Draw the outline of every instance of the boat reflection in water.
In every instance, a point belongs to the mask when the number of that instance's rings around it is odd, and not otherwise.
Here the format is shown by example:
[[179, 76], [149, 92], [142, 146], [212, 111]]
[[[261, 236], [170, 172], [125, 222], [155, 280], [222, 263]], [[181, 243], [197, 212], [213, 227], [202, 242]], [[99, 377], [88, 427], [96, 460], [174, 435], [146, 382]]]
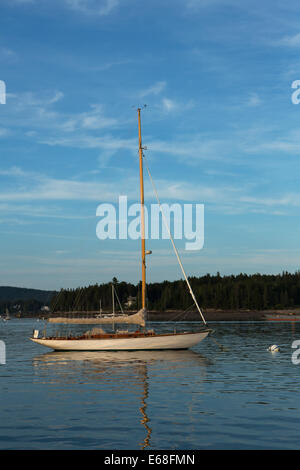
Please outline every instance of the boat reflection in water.
[[[139, 444], [140, 450], [147, 449], [150, 445], [152, 430], [147, 401], [150, 397], [149, 384], [149, 370], [157, 365], [161, 378], [164, 374], [163, 370], [168, 372], [167, 377], [181, 375], [180, 370], [190, 367], [197, 369], [197, 376], [200, 380], [205, 376], [206, 366], [209, 361], [203, 356], [192, 350], [179, 351], [171, 350], [161, 351], [111, 351], [107, 352], [55, 351], [37, 356], [32, 361], [37, 373], [36, 378], [39, 383], [61, 384], [65, 387], [71, 384], [74, 392], [74, 385], [102, 385], [100, 392], [105, 389], [108, 383], [110, 392], [118, 391], [120, 394], [118, 398], [119, 404], [126, 399], [127, 392], [132, 400], [134, 396], [138, 396], [138, 406], [141, 417], [140, 422], [145, 430], [145, 436]], [[95, 407], [94, 414], [100, 411]], [[107, 407], [111, 406], [107, 402]]]

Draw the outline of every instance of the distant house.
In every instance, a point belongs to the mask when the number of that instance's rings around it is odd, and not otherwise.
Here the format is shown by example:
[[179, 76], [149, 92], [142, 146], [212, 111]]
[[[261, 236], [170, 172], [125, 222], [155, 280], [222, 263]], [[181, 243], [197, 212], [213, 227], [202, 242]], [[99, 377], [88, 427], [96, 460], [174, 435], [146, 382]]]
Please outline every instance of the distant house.
[[47, 306], [42, 306], [41, 309], [41, 311], [45, 312], [49, 312], [50, 310], [51, 309]]
[[128, 308], [132, 307], [132, 306], [136, 305], [136, 297], [129, 296], [127, 299], [127, 302], [125, 302], [125, 307]]

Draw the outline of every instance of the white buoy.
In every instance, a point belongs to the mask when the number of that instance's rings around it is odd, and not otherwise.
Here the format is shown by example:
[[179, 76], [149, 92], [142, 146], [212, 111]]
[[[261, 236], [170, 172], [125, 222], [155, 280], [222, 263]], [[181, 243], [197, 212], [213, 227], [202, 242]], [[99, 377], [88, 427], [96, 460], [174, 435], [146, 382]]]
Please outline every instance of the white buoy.
[[280, 351], [280, 349], [278, 345], [274, 344], [274, 345], [269, 346], [268, 350], [272, 352], [276, 352]]

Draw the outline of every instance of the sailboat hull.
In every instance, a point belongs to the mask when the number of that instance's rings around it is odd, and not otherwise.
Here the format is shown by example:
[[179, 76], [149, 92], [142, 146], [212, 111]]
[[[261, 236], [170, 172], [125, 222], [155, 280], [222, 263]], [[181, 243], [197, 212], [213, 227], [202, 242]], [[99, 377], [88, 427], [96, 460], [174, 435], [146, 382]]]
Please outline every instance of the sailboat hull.
[[120, 337], [103, 339], [95, 339], [91, 338], [87, 339], [50, 339], [44, 338], [38, 339], [34, 338], [30, 338], [33, 342], [55, 350], [74, 351], [81, 351], [126, 350], [151, 350], [174, 349], [187, 349], [193, 347], [204, 339], [208, 335], [211, 330], [202, 330], [204, 331], [193, 333], [183, 333], [159, 335], [125, 338]]

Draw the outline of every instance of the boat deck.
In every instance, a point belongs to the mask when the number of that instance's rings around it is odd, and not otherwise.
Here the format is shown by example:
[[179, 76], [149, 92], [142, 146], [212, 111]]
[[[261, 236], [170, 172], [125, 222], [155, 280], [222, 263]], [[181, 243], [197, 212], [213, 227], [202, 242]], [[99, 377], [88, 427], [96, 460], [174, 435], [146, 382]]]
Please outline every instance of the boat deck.
[[[150, 330], [145, 332], [140, 331], [130, 332], [109, 333], [89, 334], [85, 334], [78, 336], [53, 336], [45, 337], [42, 339], [51, 340], [79, 340], [96, 339], [94, 340], [103, 339], [114, 339], [118, 338], [122, 339], [131, 338], [139, 338], [159, 336], [174, 336], [174, 332], [160, 334], [156, 334], [154, 330]], [[192, 333], [186, 331], [184, 332], [176, 332], [175, 335], [184, 335]], [[193, 333], [202, 333], [208, 330], [200, 330], [196, 332], [194, 330]]]

